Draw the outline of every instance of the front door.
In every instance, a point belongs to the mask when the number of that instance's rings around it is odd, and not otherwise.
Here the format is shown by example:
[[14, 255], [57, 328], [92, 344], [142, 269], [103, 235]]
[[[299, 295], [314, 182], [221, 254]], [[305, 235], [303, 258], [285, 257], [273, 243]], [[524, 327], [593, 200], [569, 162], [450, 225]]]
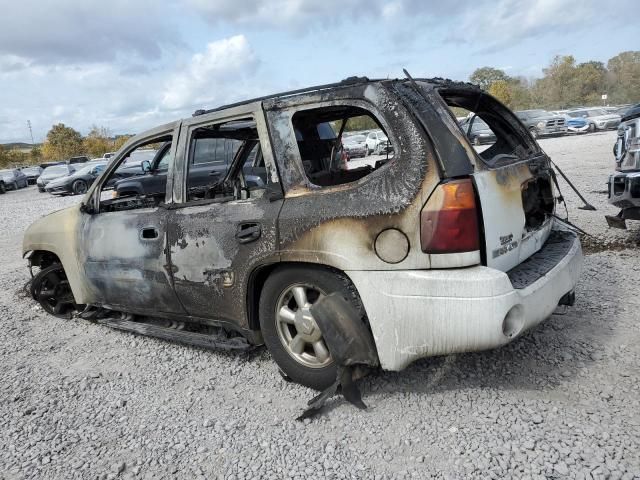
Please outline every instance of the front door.
[[175, 131], [164, 132], [161, 136], [142, 140], [108, 167], [104, 177], [97, 180], [97, 184], [82, 220], [80, 261], [92, 294], [91, 303], [119, 310], [150, 314], [165, 313], [185, 313], [173, 289], [167, 254], [167, 232], [168, 210], [164, 204], [165, 195], [160, 198], [142, 195], [135, 192], [114, 198], [108, 188], [110, 176], [116, 175], [117, 166], [131, 153], [150, 144], [156, 144], [160, 141], [170, 141], [177, 132], [178, 125]]
[[[240, 121], [197, 122], [187, 130], [187, 145], [184, 151], [184, 173], [182, 202], [172, 209], [169, 220], [168, 239], [175, 290], [186, 310], [192, 316], [233, 323], [246, 329], [246, 289], [250, 274], [258, 266], [277, 261], [277, 219], [283, 201], [281, 195], [270, 195], [279, 185], [274, 185], [267, 177], [266, 170], [258, 166], [252, 173], [261, 175], [260, 180], [247, 181], [249, 176], [243, 172], [243, 165], [257, 158], [264, 162], [263, 152], [269, 141], [259, 136], [255, 121], [251, 118]], [[198, 172], [203, 164], [214, 166], [219, 174], [211, 176], [210, 183], [202, 186]], [[224, 144], [232, 140], [237, 141], [233, 157], [229, 162], [224, 149], [216, 148], [214, 139]]]

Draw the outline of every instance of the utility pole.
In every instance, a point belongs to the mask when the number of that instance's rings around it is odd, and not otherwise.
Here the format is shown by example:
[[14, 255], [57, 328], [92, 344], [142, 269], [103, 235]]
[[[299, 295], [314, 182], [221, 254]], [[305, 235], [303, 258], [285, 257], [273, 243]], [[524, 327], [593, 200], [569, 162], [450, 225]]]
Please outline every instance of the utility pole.
[[32, 126], [30, 120], [27, 120], [27, 124], [30, 132], [31, 142], [32, 142], [32, 146], [34, 145], [34, 141], [33, 137]]

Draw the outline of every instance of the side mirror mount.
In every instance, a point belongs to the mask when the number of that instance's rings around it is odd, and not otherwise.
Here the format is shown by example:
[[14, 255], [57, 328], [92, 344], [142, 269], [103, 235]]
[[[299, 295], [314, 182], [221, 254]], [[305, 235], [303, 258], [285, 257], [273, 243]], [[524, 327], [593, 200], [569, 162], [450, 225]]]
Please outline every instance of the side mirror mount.
[[151, 162], [148, 160], [144, 160], [141, 164], [142, 171], [146, 173], [151, 171]]

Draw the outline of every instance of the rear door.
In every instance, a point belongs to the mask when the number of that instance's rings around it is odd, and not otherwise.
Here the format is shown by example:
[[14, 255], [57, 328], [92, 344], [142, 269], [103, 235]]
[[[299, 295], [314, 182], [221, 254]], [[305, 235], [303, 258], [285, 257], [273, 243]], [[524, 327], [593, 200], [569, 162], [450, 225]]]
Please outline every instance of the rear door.
[[[245, 110], [229, 116], [222, 115], [197, 117], [183, 124], [180, 148], [182, 158], [176, 160], [182, 167], [182, 175], [174, 185], [177, 202], [172, 206], [168, 232], [168, 246], [175, 291], [188, 313], [195, 317], [220, 321], [228, 321], [246, 328], [247, 284], [251, 273], [260, 265], [277, 261], [277, 219], [283, 201], [281, 196], [271, 196], [270, 192], [281, 187], [270, 179], [268, 184], [257, 185], [248, 183], [242, 169], [248, 158], [258, 156], [273, 164], [269, 140], [260, 112], [246, 106]], [[234, 145], [233, 157], [228, 162], [228, 149], [210, 148], [215, 144], [212, 140]], [[199, 165], [215, 166], [215, 175], [208, 175], [205, 182]]]

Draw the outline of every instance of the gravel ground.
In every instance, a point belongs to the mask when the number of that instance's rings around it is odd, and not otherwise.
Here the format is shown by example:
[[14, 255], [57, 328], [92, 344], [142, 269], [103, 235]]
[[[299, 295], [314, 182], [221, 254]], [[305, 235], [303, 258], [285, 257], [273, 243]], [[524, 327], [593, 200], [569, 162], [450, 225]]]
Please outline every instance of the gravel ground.
[[[20, 290], [29, 277], [19, 253], [22, 234], [28, 224], [40, 215], [80, 200], [39, 194], [33, 187], [0, 197], [0, 266], [0, 372], [0, 478], [383, 478], [640, 478], [640, 334], [637, 329], [640, 276], [635, 248], [621, 249], [638, 241], [638, 225], [628, 232], [608, 231], [602, 214], [616, 211], [605, 204], [604, 183], [612, 165], [611, 148], [615, 134], [609, 133], [541, 140], [544, 147], [600, 210], [590, 213], [570, 208], [571, 219], [598, 239], [586, 261], [575, 307], [558, 312], [547, 321], [504, 348], [488, 352], [424, 359], [400, 373], [379, 373], [361, 382], [368, 411], [360, 411], [335, 398], [327, 413], [305, 423], [293, 420], [312, 395], [310, 390], [282, 381], [266, 350], [244, 355], [211, 352], [120, 332], [79, 320], [63, 320], [45, 315]], [[574, 204], [574, 195], [565, 187], [566, 198]]]

